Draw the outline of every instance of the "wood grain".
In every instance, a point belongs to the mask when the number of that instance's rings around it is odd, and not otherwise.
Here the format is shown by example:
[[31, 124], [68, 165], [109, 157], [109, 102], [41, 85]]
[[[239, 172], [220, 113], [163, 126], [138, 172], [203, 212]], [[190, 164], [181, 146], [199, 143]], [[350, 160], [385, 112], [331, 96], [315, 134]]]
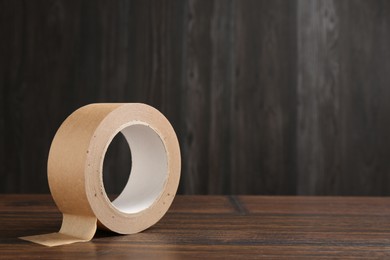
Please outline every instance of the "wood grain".
[[[251, 1], [147, 0], [89, 1], [40, 0], [34, 1], [0, 1], [0, 167], [0, 193], [47, 193], [46, 164], [51, 140], [63, 120], [78, 107], [95, 102], [145, 102], [161, 110], [171, 122], [179, 137], [183, 158], [183, 176], [179, 191], [188, 194], [282, 194], [389, 195], [390, 118], [389, 113], [390, 83], [390, 5], [387, 0]], [[111, 192], [119, 192], [131, 166], [128, 149], [119, 135], [107, 157], [105, 166], [107, 189]]]
[[282, 194], [295, 193], [296, 186], [295, 151], [295, 126], [296, 122], [295, 71], [295, 15], [293, 2], [286, 3], [282, 1], [237, 1], [235, 5], [235, 32], [234, 83], [232, 92], [231, 115], [231, 173], [231, 191], [235, 194], [249, 193], [258, 194]]
[[[184, 91], [182, 95], [184, 103], [184, 125], [185, 137], [182, 141], [184, 158], [188, 158], [183, 161], [183, 170], [187, 173], [183, 175], [183, 183], [186, 193], [192, 194], [196, 192], [207, 193], [208, 173], [209, 166], [208, 153], [208, 145], [210, 141], [209, 131], [210, 123], [210, 108], [211, 104], [210, 100], [211, 78], [212, 46], [210, 30], [213, 10], [213, 1], [188, 1], [186, 8], [185, 33], [186, 44], [184, 65], [185, 69]], [[201, 175], [197, 173], [204, 171]]]
[[69, 258], [124, 258], [193, 259], [255, 259], [262, 258], [285, 259], [298, 258], [335, 259], [382, 259], [390, 257], [390, 217], [389, 198], [351, 197], [308, 197], [254, 196], [177, 196], [170, 210], [163, 219], [150, 229], [138, 234], [126, 236], [100, 231], [91, 242], [49, 248], [17, 239], [18, 236], [58, 231], [61, 221], [61, 217], [49, 195], [0, 195], [0, 202], [0, 259], [19, 258], [38, 259]]
[[186, 71], [184, 85], [183, 100], [185, 105], [183, 109], [185, 126], [184, 130], [186, 134], [183, 140], [183, 166], [184, 189], [186, 193], [192, 193], [217, 194], [229, 192], [230, 155], [229, 151], [230, 133], [230, 105], [233, 63], [232, 44], [233, 33], [232, 28], [232, 22], [233, 2], [209, 1], [189, 1], [186, 14], [186, 59], [185, 63]]
[[[386, 1], [377, 1], [376, 5], [362, 1], [356, 2], [351, 1], [348, 7], [347, 19], [343, 24], [343, 28], [349, 43], [344, 47], [345, 58], [350, 60], [345, 65], [345, 72], [342, 79], [344, 84], [351, 87], [344, 89], [345, 119], [346, 123], [345, 130], [345, 169], [351, 169], [354, 173], [354, 179], [350, 180], [350, 175], [343, 174], [343, 187], [350, 194], [389, 194], [388, 185], [388, 174], [390, 169], [388, 163], [382, 163], [384, 159], [388, 157], [390, 151], [388, 143], [389, 140], [387, 134], [390, 129], [389, 114], [389, 104], [388, 99], [390, 92], [388, 85], [390, 63], [389, 58], [390, 53], [387, 47], [390, 43], [390, 33], [389, 29], [390, 23], [389, 16], [384, 14], [390, 11], [390, 4]], [[350, 30], [351, 26], [355, 30]]]
[[343, 144], [344, 118], [340, 78], [340, 55], [341, 51], [339, 19], [342, 19], [333, 1], [312, 1], [298, 0], [298, 7], [298, 83], [297, 87], [298, 105], [298, 112], [297, 151], [299, 159], [298, 166], [299, 178], [298, 187], [298, 194], [334, 194], [340, 183], [342, 166]]
[[372, 195], [389, 194], [386, 184], [389, 165], [379, 158], [385, 158], [390, 152], [385, 132], [390, 130], [387, 112], [388, 102], [385, 101], [389, 95], [387, 84], [388, 77], [383, 71], [389, 68], [388, 56], [390, 51], [383, 46], [388, 46], [390, 36], [388, 31], [389, 19], [383, 14], [390, 10], [387, 2], [377, 1], [372, 2], [360, 1], [303, 1], [298, 1], [298, 127], [297, 145], [299, 181], [298, 186], [298, 194], [327, 194]]

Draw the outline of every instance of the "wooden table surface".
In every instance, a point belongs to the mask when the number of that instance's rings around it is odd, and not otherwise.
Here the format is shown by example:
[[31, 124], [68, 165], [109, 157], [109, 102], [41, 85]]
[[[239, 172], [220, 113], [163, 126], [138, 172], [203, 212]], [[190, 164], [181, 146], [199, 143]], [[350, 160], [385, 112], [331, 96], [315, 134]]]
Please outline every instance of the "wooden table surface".
[[169, 211], [159, 223], [144, 232], [133, 235], [120, 235], [109, 232], [99, 231], [91, 242], [80, 243], [50, 248], [20, 240], [16, 237], [58, 231], [61, 223], [61, 215], [49, 195], [0, 195], [0, 258], [11, 259], [29, 258], [52, 259], [64, 258], [71, 259], [91, 258], [178, 259], [189, 259], [194, 258], [207, 259], [218, 258], [222, 259], [287, 258], [308, 258], [312, 259], [325, 258], [390, 258], [390, 198], [341, 197], [219, 196], [177, 196]]

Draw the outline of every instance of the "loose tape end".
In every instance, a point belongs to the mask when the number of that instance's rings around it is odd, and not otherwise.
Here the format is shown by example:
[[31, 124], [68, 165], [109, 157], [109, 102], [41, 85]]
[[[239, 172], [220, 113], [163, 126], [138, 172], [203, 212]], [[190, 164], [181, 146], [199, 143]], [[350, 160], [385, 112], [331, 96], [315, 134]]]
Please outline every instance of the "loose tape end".
[[91, 240], [95, 234], [97, 225], [97, 221], [96, 217], [86, 216], [71, 215], [67, 214], [63, 214], [63, 219], [62, 226], [59, 232], [32, 236], [20, 237], [20, 239], [28, 241], [42, 245], [50, 247], [62, 245], [71, 244], [77, 242], [86, 242]]
[[71, 244], [77, 242], [85, 242], [90, 241], [90, 239], [86, 240], [85, 240], [71, 236], [65, 234], [59, 233], [50, 233], [48, 234], [36, 235], [32, 236], [20, 237], [20, 239], [28, 241], [49, 247], [59, 246], [62, 245]]

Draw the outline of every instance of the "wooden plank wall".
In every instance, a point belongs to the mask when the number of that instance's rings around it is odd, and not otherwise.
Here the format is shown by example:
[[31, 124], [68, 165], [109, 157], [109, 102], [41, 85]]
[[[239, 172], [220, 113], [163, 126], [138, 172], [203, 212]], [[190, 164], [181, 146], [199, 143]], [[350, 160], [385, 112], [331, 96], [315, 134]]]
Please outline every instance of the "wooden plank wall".
[[[172, 123], [179, 137], [182, 153], [182, 175], [180, 192], [187, 194], [249, 194], [390, 195], [390, 185], [390, 2], [383, 0], [319, 0], [266, 1], [262, 0], [224, 0], [202, 1], [198, 0], [130, 1], [68, 1], [62, 0], [4, 1], [0, 2], [0, 193], [47, 193], [46, 162], [51, 140], [62, 121], [76, 108], [92, 102], [145, 102], [161, 110]], [[131, 166], [129, 150], [119, 135], [108, 152], [105, 162], [105, 183], [108, 192], [119, 192]]]

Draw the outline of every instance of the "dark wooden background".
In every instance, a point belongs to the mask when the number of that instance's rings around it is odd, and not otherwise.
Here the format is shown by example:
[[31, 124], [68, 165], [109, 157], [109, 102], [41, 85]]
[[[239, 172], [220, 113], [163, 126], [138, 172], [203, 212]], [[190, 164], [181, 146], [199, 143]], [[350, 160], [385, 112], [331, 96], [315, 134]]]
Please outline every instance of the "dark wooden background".
[[[181, 145], [183, 166], [180, 193], [192, 194], [289, 194], [390, 195], [390, 1], [349, 0], [329, 1], [294, 0], [260, 1], [195, 1], [183, 0], [161, 1], [48, 1], [0, 1], [0, 193], [47, 193], [46, 162], [51, 140], [62, 121], [76, 108], [92, 102], [143, 102], [155, 106], [166, 115], [176, 129]], [[129, 152], [119, 135], [110, 149], [105, 165], [106, 190], [117, 192], [130, 169]]]

